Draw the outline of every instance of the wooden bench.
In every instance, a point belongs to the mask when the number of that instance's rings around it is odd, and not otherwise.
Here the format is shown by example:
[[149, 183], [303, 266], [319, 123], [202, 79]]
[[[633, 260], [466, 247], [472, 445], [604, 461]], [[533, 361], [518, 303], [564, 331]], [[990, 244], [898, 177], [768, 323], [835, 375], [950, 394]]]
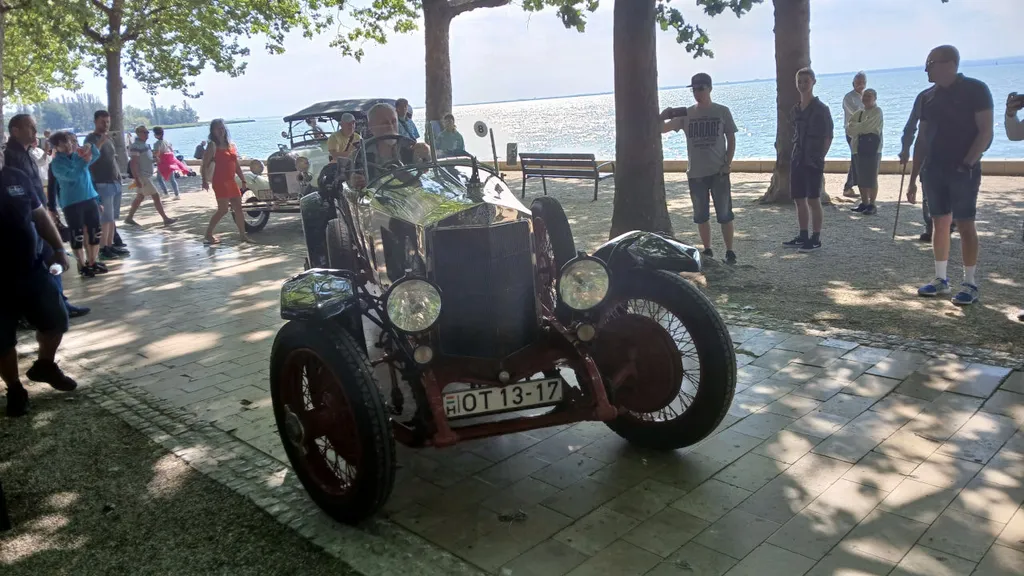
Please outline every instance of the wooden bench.
[[[531, 153], [520, 153], [519, 157], [522, 169], [523, 183], [521, 198], [525, 198], [526, 184], [529, 178], [541, 178], [544, 188], [544, 195], [547, 196], [546, 178], [581, 179], [594, 181], [594, 194], [593, 201], [597, 200], [598, 190], [600, 181], [606, 178], [614, 176], [614, 163], [608, 162], [598, 164], [594, 154]], [[599, 171], [606, 166], [612, 166], [612, 172], [603, 174]]]

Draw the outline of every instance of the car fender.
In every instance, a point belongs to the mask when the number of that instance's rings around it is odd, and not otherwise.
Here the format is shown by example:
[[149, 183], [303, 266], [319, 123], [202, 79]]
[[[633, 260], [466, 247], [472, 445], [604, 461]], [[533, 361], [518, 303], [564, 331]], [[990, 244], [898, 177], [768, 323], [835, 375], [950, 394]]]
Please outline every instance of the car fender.
[[662, 234], [640, 231], [632, 231], [611, 239], [596, 250], [592, 256], [602, 259], [612, 272], [638, 267], [676, 272], [701, 272], [702, 266], [699, 250]]
[[236, 174], [235, 181], [241, 187], [247, 188], [255, 192], [258, 190], [269, 190], [270, 186], [269, 179], [263, 175], [257, 175], [250, 172], [243, 172], [244, 177], [244, 182], [239, 179]]

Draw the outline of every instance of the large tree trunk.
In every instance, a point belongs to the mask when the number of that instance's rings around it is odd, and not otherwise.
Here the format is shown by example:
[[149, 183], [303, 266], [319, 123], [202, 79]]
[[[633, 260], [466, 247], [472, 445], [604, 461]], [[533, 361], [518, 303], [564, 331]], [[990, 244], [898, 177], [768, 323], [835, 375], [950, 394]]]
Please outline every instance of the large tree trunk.
[[107, 109], [110, 114], [111, 125], [110, 130], [110, 135], [122, 174], [127, 174], [127, 152], [125, 146], [123, 108], [123, 92], [124, 86], [121, 74], [121, 53], [119, 48], [108, 46], [106, 51], [107, 93]]
[[5, 85], [3, 78], [5, 47], [6, 21], [7, 9], [0, 9], [0, 134], [6, 133], [6, 123], [3, 110], [5, 102]]
[[431, 120], [441, 120], [443, 115], [452, 111], [452, 91], [449, 37], [450, 27], [453, 16], [446, 0], [423, 0], [424, 17], [426, 80], [426, 114], [425, 121], [428, 134]]
[[790, 165], [792, 157], [792, 147], [793, 131], [789, 118], [789, 112], [799, 101], [799, 93], [796, 88], [795, 77], [798, 70], [810, 66], [809, 28], [810, 12], [810, 0], [774, 0], [774, 23], [777, 95], [777, 132], [775, 144], [777, 155], [776, 163], [769, 189], [762, 198], [762, 202], [790, 202]]
[[615, 193], [610, 236], [613, 237], [632, 230], [656, 231], [671, 234], [672, 228], [666, 205], [661, 128], [657, 77], [655, 0], [616, 0], [614, 8], [614, 45], [616, 132]]

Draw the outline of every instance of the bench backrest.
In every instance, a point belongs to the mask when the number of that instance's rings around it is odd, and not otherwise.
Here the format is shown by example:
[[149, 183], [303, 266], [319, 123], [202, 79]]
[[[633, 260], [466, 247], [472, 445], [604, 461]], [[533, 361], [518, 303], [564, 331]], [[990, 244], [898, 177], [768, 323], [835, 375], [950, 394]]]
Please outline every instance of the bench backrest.
[[519, 153], [519, 159], [524, 173], [541, 174], [556, 172], [561, 173], [574, 172], [596, 174], [597, 170], [596, 156], [592, 154], [570, 153]]

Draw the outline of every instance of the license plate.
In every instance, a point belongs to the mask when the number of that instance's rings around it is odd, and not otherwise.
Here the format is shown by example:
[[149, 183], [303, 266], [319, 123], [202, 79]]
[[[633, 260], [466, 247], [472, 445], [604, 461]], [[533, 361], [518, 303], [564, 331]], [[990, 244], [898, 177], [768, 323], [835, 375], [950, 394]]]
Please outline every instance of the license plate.
[[271, 190], [267, 189], [263, 189], [259, 190], [255, 190], [255, 194], [258, 200], [270, 200], [273, 198], [273, 194]]
[[491, 387], [466, 390], [445, 394], [445, 413], [448, 418], [460, 418], [491, 413], [520, 410], [532, 407], [555, 404], [563, 399], [563, 387], [561, 378], [545, 379], [521, 382], [503, 387]]

